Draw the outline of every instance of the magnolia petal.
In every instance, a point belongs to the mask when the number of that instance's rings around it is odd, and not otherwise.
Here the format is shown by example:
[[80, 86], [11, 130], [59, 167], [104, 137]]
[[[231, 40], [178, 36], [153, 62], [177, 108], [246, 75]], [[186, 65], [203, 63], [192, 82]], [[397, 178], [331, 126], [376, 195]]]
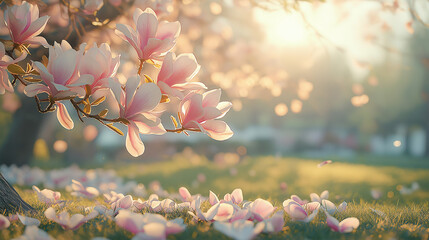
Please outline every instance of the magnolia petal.
[[218, 196], [217, 198], [216, 194], [211, 191], [209, 191], [209, 201], [212, 206], [218, 203], [219, 201]]
[[26, 226], [38, 226], [40, 225], [40, 221], [37, 219], [25, 216], [19, 215], [18, 213], [18, 217], [21, 222]]
[[243, 201], [243, 194], [241, 189], [239, 188], [236, 189], [235, 188], [231, 194], [232, 199], [233, 203], [238, 204], [242, 203]]
[[354, 217], [350, 217], [352, 218], [347, 218], [340, 222], [339, 225], [339, 231], [343, 233], [348, 233], [358, 228], [359, 224], [360, 224], [358, 219]]
[[135, 157], [142, 155], [145, 149], [144, 145], [139, 135], [139, 130], [135, 123], [134, 122], [130, 122], [128, 126], [128, 132], [126, 138], [126, 148], [131, 155]]
[[69, 114], [64, 104], [60, 103], [61, 102], [56, 102], [57, 108], [58, 106], [57, 112], [57, 116], [58, 120], [63, 127], [69, 130], [73, 129], [74, 125], [74, 123]]
[[339, 221], [335, 218], [329, 215], [327, 215], [326, 222], [327, 220], [327, 224], [331, 229], [332, 230], [338, 232], [339, 230]]
[[182, 198], [182, 199], [184, 202], [187, 201], [192, 201], [192, 196], [187, 188], [183, 187], [180, 187], [179, 189], [179, 193]]
[[217, 120], [210, 120], [201, 124], [201, 125], [205, 130], [209, 136], [210, 137], [216, 140], [221, 141], [226, 140], [232, 137], [233, 133], [229, 126], [223, 121]]

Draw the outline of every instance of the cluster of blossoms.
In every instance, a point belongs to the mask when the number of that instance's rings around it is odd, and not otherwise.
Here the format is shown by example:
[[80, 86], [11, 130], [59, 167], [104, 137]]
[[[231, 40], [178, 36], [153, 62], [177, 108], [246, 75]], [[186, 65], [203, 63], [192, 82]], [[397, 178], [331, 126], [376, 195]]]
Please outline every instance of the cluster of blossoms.
[[[69, 203], [61, 200], [61, 193], [48, 189], [40, 190], [34, 185], [39, 201], [47, 207], [44, 213], [46, 218], [59, 224], [64, 229], [75, 230], [92, 219], [101, 218], [105, 221], [113, 221], [118, 226], [130, 232], [135, 235], [133, 239], [166, 239], [168, 235], [175, 234], [185, 231], [187, 226], [202, 223], [213, 224], [214, 229], [234, 239], [251, 239], [262, 233], [278, 233], [282, 231], [285, 224], [285, 219], [306, 223], [313, 221], [317, 214], [322, 211], [326, 217], [326, 224], [333, 231], [343, 233], [353, 232], [359, 225], [359, 220], [353, 217], [347, 218], [339, 222], [333, 215], [345, 212], [348, 204], [344, 202], [337, 206], [328, 200], [329, 192], [325, 190], [320, 196], [314, 193], [310, 195], [311, 201], [303, 200], [295, 195], [283, 202], [283, 206], [280, 210], [267, 200], [259, 198], [253, 201], [246, 201], [240, 188], [226, 194], [221, 200], [214, 192], [209, 191], [209, 196], [205, 197], [199, 194], [193, 196], [186, 187], [181, 187], [177, 193], [166, 194], [162, 200], [157, 193], [153, 193], [145, 200], [135, 199], [130, 195], [125, 195], [114, 191], [104, 194], [105, 204], [100, 204], [96, 199], [94, 207], [83, 207], [86, 214], [75, 214], [71, 215], [65, 210]], [[51, 239], [44, 230], [36, 229], [41, 220], [20, 215], [12, 215], [8, 217], [0, 215], [0, 229], [9, 228], [10, 222], [19, 221], [29, 229], [36, 228], [32, 232], [45, 236], [40, 239]], [[79, 181], [73, 181], [72, 185], [79, 185], [79, 197], [93, 199], [95, 195], [87, 194], [88, 187], [84, 187]], [[190, 216], [186, 222], [181, 218], [176, 218], [168, 221], [164, 214], [174, 214], [179, 212]], [[94, 188], [88, 192], [99, 191]], [[64, 209], [57, 214], [58, 208]]]
[[[39, 35], [44, 29], [49, 18], [48, 16], [39, 17], [38, 6], [23, 2], [22, 4], [8, 7], [5, 13], [6, 25], [10, 33], [11, 40], [0, 44], [0, 95], [7, 91], [14, 92], [12, 85], [19, 82], [25, 86], [24, 93], [29, 97], [35, 97], [40, 112], [56, 111], [58, 120], [65, 129], [74, 128], [74, 123], [64, 102], [68, 102], [75, 109], [80, 120], [84, 118], [93, 118], [123, 136], [122, 131], [112, 124], [119, 123], [127, 126], [126, 147], [129, 153], [136, 157], [144, 153], [144, 145], [139, 134], [163, 134], [167, 132], [185, 133], [189, 131], [202, 132], [217, 140], [226, 140], [234, 134], [227, 124], [220, 120], [232, 106], [230, 102], [220, 102], [221, 89], [204, 92], [207, 88], [204, 84], [193, 80], [200, 68], [193, 54], [181, 54], [177, 56], [171, 52], [180, 33], [181, 27], [179, 22], [159, 21], [154, 11], [149, 8], [143, 11], [137, 7], [133, 16], [135, 28], [122, 24], [116, 24], [116, 33], [135, 49], [139, 62], [137, 74], [130, 76], [124, 84], [117, 79], [117, 74], [120, 63], [120, 55], [115, 56], [107, 43], [89, 46], [83, 42], [77, 51], [66, 41], [49, 45], [45, 39]], [[181, 101], [178, 105], [178, 120], [171, 116], [175, 129], [165, 129], [160, 119], [160, 105], [169, 103], [171, 98], [176, 98]], [[26, 57], [29, 44], [40, 44], [49, 49], [49, 56], [27, 65], [26, 71], [17, 63]], [[120, 114], [115, 118], [107, 118], [108, 108], [94, 114], [94, 108], [108, 98], [116, 98]], [[152, 79], [142, 72], [145, 62], [160, 68], [156, 79]], [[99, 9], [99, 4], [87, 2], [89, 12]], [[13, 76], [13, 80], [9, 80], [7, 71]], [[47, 106], [42, 108], [44, 102]]]

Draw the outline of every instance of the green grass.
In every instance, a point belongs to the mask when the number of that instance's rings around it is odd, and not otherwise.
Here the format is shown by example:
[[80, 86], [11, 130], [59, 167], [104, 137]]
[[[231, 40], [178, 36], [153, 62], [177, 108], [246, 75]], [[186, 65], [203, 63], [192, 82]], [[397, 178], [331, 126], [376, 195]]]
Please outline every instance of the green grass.
[[[209, 189], [217, 193], [220, 197], [238, 187], [242, 188], [245, 200], [253, 200], [259, 196], [270, 201], [279, 208], [284, 200], [295, 194], [308, 199], [311, 192], [319, 193], [325, 189], [330, 191], [330, 200], [337, 204], [347, 200], [349, 205], [346, 211], [335, 215], [339, 220], [349, 217], [357, 217], [362, 223], [354, 233], [342, 234], [330, 231], [325, 222], [325, 216], [321, 213], [309, 224], [293, 222], [286, 216], [286, 223], [282, 232], [278, 234], [260, 234], [257, 239], [428, 239], [429, 227], [429, 161], [420, 159], [358, 158], [351, 160], [334, 159], [334, 163], [320, 168], [316, 165], [323, 160], [266, 157], [244, 158], [236, 167], [238, 175], [230, 175], [230, 165], [214, 163], [201, 156], [192, 154], [178, 154], [172, 161], [149, 163], [118, 163], [107, 165], [106, 168], [113, 168], [122, 176], [128, 179], [133, 179], [148, 186], [151, 181], [158, 180], [168, 192], [177, 192], [178, 187], [185, 186], [194, 194], [199, 193], [207, 197]], [[45, 230], [57, 239], [89, 239], [102, 236], [112, 239], [123, 239], [132, 238], [131, 234], [120, 228], [113, 221], [100, 216], [88, 222], [76, 231], [64, 230], [57, 224], [47, 220], [42, 213], [47, 208], [38, 202], [34, 193], [27, 189], [19, 189], [22, 197], [40, 212], [34, 216], [42, 221], [40, 228]], [[187, 230], [180, 234], [169, 236], [169, 239], [229, 239], [205, 223], [194, 225], [189, 216], [184, 211], [165, 215], [169, 218], [182, 217], [188, 225]], [[83, 213], [83, 206], [94, 206], [96, 201], [103, 203], [101, 196], [94, 201], [76, 198], [64, 192], [62, 199], [70, 200], [65, 208], [72, 213]], [[1, 231], [0, 238], [8, 239], [21, 235], [24, 230], [23, 225], [16, 221], [6, 230]], [[409, 195], [401, 195], [398, 190], [403, 185], [408, 186], [415, 181], [419, 183], [421, 189]], [[382, 198], [375, 200], [370, 195], [371, 188], [377, 188], [384, 193]], [[206, 176], [206, 181], [198, 185], [192, 184], [201, 172]], [[371, 212], [370, 207], [383, 211], [387, 217], [381, 217]], [[288, 187], [286, 191], [282, 191], [279, 186], [281, 182], [286, 182]]]

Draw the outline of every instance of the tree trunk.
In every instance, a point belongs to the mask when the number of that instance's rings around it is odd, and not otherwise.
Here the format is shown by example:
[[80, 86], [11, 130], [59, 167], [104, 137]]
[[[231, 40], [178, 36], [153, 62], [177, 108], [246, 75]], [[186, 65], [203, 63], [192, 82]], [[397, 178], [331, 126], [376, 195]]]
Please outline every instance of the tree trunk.
[[0, 213], [3, 214], [13, 214], [20, 211], [28, 212], [29, 211], [34, 211], [34, 210], [29, 204], [22, 200], [22, 199], [12, 186], [6, 180], [0, 172]]
[[13, 164], [21, 166], [29, 163], [33, 155], [33, 148], [39, 132], [39, 130], [43, 122], [43, 114], [38, 112], [34, 98], [30, 98], [22, 95], [20, 99], [22, 104], [20, 108], [14, 113], [12, 123], [5, 141], [0, 149], [0, 164], [12, 165]]

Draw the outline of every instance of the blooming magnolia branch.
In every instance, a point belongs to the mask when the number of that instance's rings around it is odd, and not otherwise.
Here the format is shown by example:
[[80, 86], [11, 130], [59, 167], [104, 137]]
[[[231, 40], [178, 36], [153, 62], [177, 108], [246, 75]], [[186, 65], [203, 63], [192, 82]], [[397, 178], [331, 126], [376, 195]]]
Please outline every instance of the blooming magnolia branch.
[[[149, 8], [145, 10], [136, 9], [133, 17], [136, 28], [122, 24], [117, 24], [116, 33], [133, 47], [137, 54], [139, 63], [137, 75], [129, 77], [125, 84], [121, 84], [117, 78], [117, 73], [120, 63], [120, 55], [114, 56], [108, 44], [88, 46], [83, 42], [77, 51], [66, 41], [49, 45], [45, 39], [39, 35], [44, 29], [50, 16], [39, 17], [38, 6], [23, 2], [22, 4], [8, 7], [5, 13], [6, 25], [10, 33], [11, 40], [3, 40], [0, 44], [0, 94], [14, 91], [13, 86], [20, 82], [24, 87], [24, 93], [29, 97], [34, 97], [39, 111], [43, 113], [56, 111], [59, 123], [66, 129], [73, 129], [74, 123], [64, 102], [69, 102], [76, 112], [79, 119], [83, 122], [84, 118], [92, 118], [119, 134], [124, 135], [114, 124], [121, 123], [127, 127], [126, 140], [126, 147], [130, 154], [136, 157], [144, 153], [144, 146], [139, 134], [152, 134], [161, 135], [167, 132], [184, 133], [188, 131], [201, 132], [216, 140], [226, 140], [234, 134], [227, 124], [220, 120], [231, 108], [231, 102], [220, 102], [221, 89], [213, 90], [203, 93], [208, 88], [202, 83], [191, 80], [201, 69], [192, 53], [176, 55], [170, 51], [175, 45], [181, 29], [180, 22], [159, 21], [154, 11]], [[179, 122], [171, 116], [175, 129], [165, 129], [160, 119], [162, 113], [157, 110], [159, 105], [169, 103], [170, 98], [177, 98], [181, 101], [178, 107]], [[28, 64], [25, 71], [18, 63], [26, 59], [29, 44], [42, 45], [49, 49], [49, 56]], [[68, 1], [61, 1], [68, 7], [69, 17], [73, 21], [73, 16], [90, 13], [95, 15], [102, 5], [86, 2], [84, 9], [72, 7]], [[108, 109], [95, 113], [93, 108], [111, 97], [115, 98], [119, 108], [119, 117], [107, 117]], [[153, 79], [142, 72], [145, 61], [160, 69], [157, 78]], [[13, 80], [9, 81], [8, 72], [13, 76]], [[80, 22], [75, 22], [77, 35], [79, 33], [77, 26]], [[39, 98], [40, 94], [47, 95], [47, 98]], [[46, 107], [42, 108], [42, 103], [47, 103]]]

